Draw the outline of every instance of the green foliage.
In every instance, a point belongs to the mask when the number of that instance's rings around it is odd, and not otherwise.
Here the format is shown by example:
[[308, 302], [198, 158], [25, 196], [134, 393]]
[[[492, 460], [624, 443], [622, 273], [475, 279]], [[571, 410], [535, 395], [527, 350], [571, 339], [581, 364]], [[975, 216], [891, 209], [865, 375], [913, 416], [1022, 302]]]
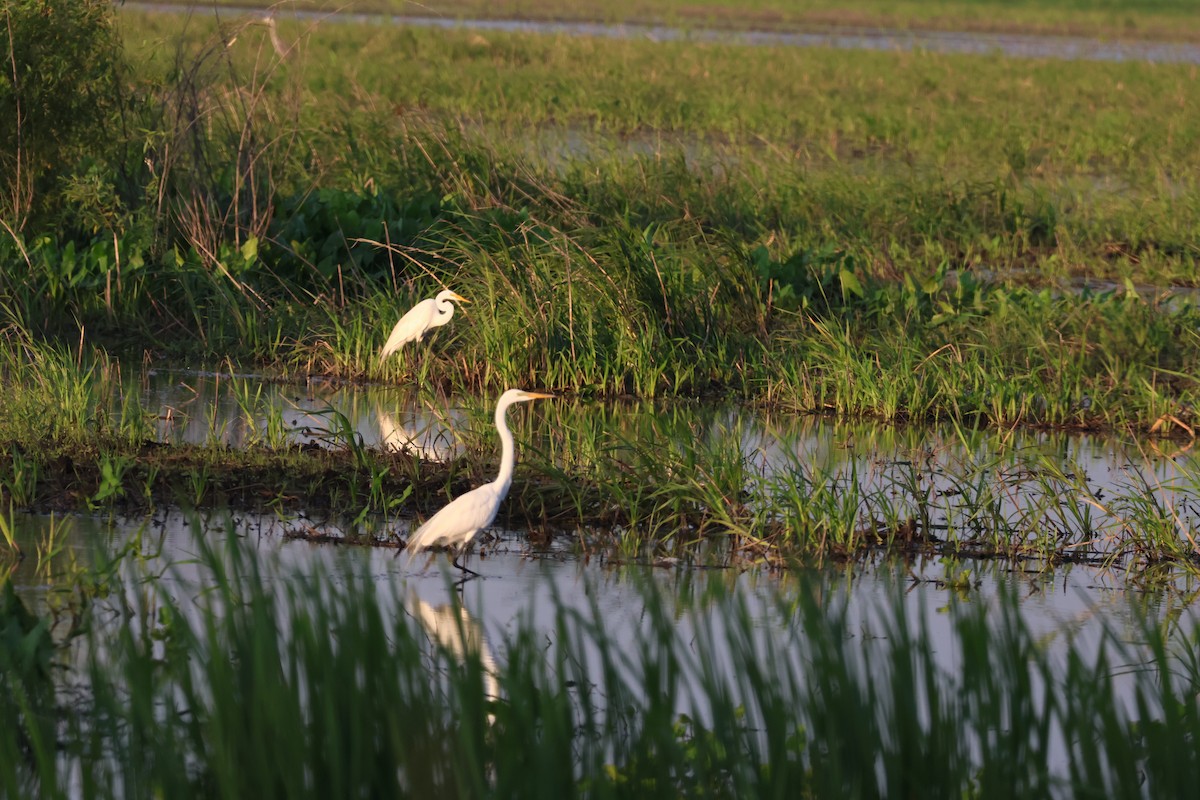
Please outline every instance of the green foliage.
[[[418, 240], [442, 213], [441, 200], [431, 195], [419, 196], [403, 203], [390, 193], [371, 190], [356, 192], [323, 187], [309, 194], [282, 199], [269, 238], [278, 244], [273, 255], [274, 274], [289, 277], [299, 285], [323, 288], [336, 284], [340, 269], [367, 283], [367, 287], [387, 285], [398, 279], [405, 280], [411, 267], [406, 259], [397, 264], [386, 245], [409, 246]], [[313, 273], [321, 280], [318, 284], [305, 277]]]
[[129, 459], [118, 457], [102, 456], [100, 463], [100, 483], [95, 493], [88, 502], [89, 507], [93, 507], [110, 502], [124, 493], [125, 474], [131, 464]]
[[55, 749], [54, 686], [51, 668], [56, 649], [50, 633], [50, 620], [31, 613], [21, 598], [17, 596], [11, 580], [0, 578], [0, 702], [0, 719], [5, 730], [0, 735], [0, 752], [11, 766], [0, 782], [0, 786], [12, 786], [16, 770], [24, 763], [52, 760]]
[[758, 246], [750, 254], [765, 290], [772, 303], [782, 309], [806, 311], [826, 315], [834, 308], [843, 308], [850, 298], [862, 298], [864, 291], [861, 283], [853, 271], [853, 259], [827, 245], [819, 251], [800, 250], [781, 260], [772, 259], [766, 247]]
[[103, 0], [6, 0], [0, 12], [0, 163], [0, 217], [18, 232], [45, 222], [70, 202], [89, 218], [84, 222], [95, 227], [94, 215], [120, 214], [121, 206], [101, 165], [110, 154], [111, 137], [97, 136], [97, 130], [114, 130], [120, 105], [121, 53], [112, 4]]
[[[1200, 724], [1193, 698], [1199, 677], [1182, 628], [1174, 644], [1150, 621], [1137, 624], [1138, 648], [1113, 635], [1088, 648], [1068, 643], [1063, 659], [1047, 650], [1021, 620], [1011, 595], [989, 603], [951, 602], [949, 624], [935, 633], [926, 622], [908, 622], [899, 590], [854, 624], [837, 596], [809, 575], [768, 611], [775, 633], [714, 579], [703, 603], [677, 617], [673, 598], [645, 583], [643, 623], [615, 639], [601, 611], [555, 601], [553, 636], [537, 635], [523, 622], [492, 646], [499, 663], [486, 665], [478, 651], [435, 644], [383, 589], [361, 575], [311, 575], [283, 582], [265, 580], [253, 558], [235, 547], [212, 553], [198, 536], [204, 593], [184, 603], [169, 591], [143, 587], [112, 599], [134, 624], [91, 627], [68, 677], [87, 686], [87, 705], [45, 705], [59, 729], [58, 745], [0, 761], [0, 784], [11, 790], [37, 776], [41, 795], [71, 788], [82, 797], [231, 797], [548, 796], [848, 797], [855, 796], [1012, 797], [1054, 794], [1134, 796], [1193, 785], [1200, 767], [1194, 743]], [[19, 650], [45, 622], [11, 606], [11, 587], [5, 613]], [[0, 697], [0, 746], [11, 756], [21, 711]], [[23, 672], [6, 659], [0, 675], [9, 687]], [[1121, 686], [1110, 664], [1121, 664]]]

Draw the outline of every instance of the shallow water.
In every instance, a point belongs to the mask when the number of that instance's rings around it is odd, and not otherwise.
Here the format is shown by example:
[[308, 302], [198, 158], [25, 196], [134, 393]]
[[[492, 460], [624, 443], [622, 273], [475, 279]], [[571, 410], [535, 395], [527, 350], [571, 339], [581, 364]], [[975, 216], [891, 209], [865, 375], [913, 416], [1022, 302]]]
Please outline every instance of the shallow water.
[[[53, 558], [39, 566], [32, 557], [19, 564], [11, 577], [19, 593], [41, 614], [66, 602], [74, 570], [95, 569], [128, 548], [109, 582], [113, 594], [96, 598], [92, 620], [99, 646], [126, 626], [154, 622], [159, 591], [199, 625], [214, 580], [202, 550], [212, 547], [219, 559], [231, 535], [252, 555], [265, 586], [325, 587], [366, 578], [374, 585], [383, 607], [414, 618], [434, 643], [460, 652], [456, 599], [463, 603], [462, 631], [487, 668], [505, 663], [507, 644], [522, 630], [547, 644], [556, 640], [564, 613], [602, 622], [604, 634], [617, 648], [629, 648], [631, 657], [649, 629], [648, 598], [657, 598], [687, 655], [736, 683], [723, 644], [738, 639], [721, 633], [731, 621], [715, 598], [731, 593], [748, 611], [749, 636], [801, 670], [806, 657], [802, 627], [789, 609], [801, 592], [819, 597], [822, 608], [846, 609], [845, 635], [861, 653], [884, 652], [897, 615], [928, 634], [938, 669], [951, 676], [962, 658], [954, 632], [955, 608], [964, 604], [996, 609], [1007, 592], [1019, 598], [1019, 615], [1045, 653], [1063, 659], [1070, 646], [1088, 663], [1114, 641], [1123, 647], [1117, 686], [1131, 685], [1140, 662], [1151, 663], [1151, 653], [1141, 645], [1143, 619], [1185, 636], [1200, 623], [1199, 583], [1184, 577], [1152, 594], [1135, 591], [1113, 573], [1085, 566], [1040, 573], [1002, 562], [975, 566], [974, 587], [963, 591], [945, 585], [946, 565], [938, 560], [918, 559], [786, 572], [719, 570], [578, 558], [567, 546], [533, 549], [519, 532], [504, 532], [473, 565], [484, 575], [455, 590], [443, 555], [411, 562], [394, 550], [292, 541], [282, 535], [290, 523], [269, 517], [215, 512], [202, 518], [166, 508], [143, 520], [81, 515], [62, 518], [17, 515], [14, 524], [28, 552], [56, 525], [61, 546]], [[705, 722], [705, 694], [687, 673], [676, 711]], [[601, 655], [585, 647], [586, 675], [603, 675]], [[82, 668], [88, 655], [76, 644], [67, 660]], [[500, 698], [499, 683], [485, 675], [485, 691]], [[70, 684], [63, 691], [86, 694], [86, 688]], [[132, 607], [150, 618], [129, 614]], [[1033, 691], [1042, 691], [1035, 676]]]
[[[1144, 442], [1128, 436], [887, 426], [760, 411], [735, 405], [670, 402], [601, 403], [562, 398], [509, 412], [519, 446], [534, 460], [552, 464], [570, 475], [587, 476], [618, 462], [653, 479], [697, 469], [726, 473], [715, 480], [740, 481], [749, 507], [768, 511], [788, 498], [822, 489], [840, 499], [855, 498], [858, 526], [886, 528], [913, 518], [941, 539], [970, 539], [991, 530], [1009, 538], [1033, 538], [1052, 530], [1063, 552], [1098, 558], [1129, 545], [1131, 520], [1142, 519], [1149, 508], [1172, 525], [1179, 540], [1200, 540], [1200, 472], [1190, 445]], [[270, 383], [251, 375], [157, 371], [130, 385], [122, 402], [145, 410], [153, 419], [158, 441], [237, 447], [303, 445], [333, 448], [358, 447], [403, 451], [423, 461], [442, 463], [469, 453], [495, 464], [498, 445], [492, 420], [494, 398], [456, 398], [417, 392], [402, 386]]]
[[[1185, 575], [1149, 593], [1131, 587], [1117, 572], [1079, 565], [1045, 572], [1006, 562], [971, 563], [973, 588], [957, 590], [946, 583], [948, 563], [936, 558], [889, 559], [782, 572], [761, 568], [719, 569], [693, 567], [673, 560], [623, 562], [609, 557], [581, 558], [568, 543], [534, 548], [520, 532], [498, 531], [469, 563], [483, 575], [457, 587], [455, 573], [440, 554], [410, 560], [404, 552], [389, 548], [315, 543], [286, 537], [297, 521], [262, 515], [216, 512], [203, 515], [164, 508], [147, 517], [16, 515], [14, 527], [28, 555], [10, 574], [15, 586], [40, 612], [57, 605], [56, 593], [68, 587], [77, 570], [93, 570], [112, 559], [137, 555], [116, 574], [138, 578], [127, 584], [127, 591], [144, 591], [149, 583], [178, 597], [199, 597], [213, 581], [202, 554], [205, 547], [220, 552], [231, 535], [253, 553], [267, 584], [321, 576], [334, 582], [366, 575], [398, 609], [411, 609], [414, 597], [437, 609], [458, 597], [489, 641], [502, 642], [521, 624], [531, 623], [538, 631], [551, 632], [556, 620], [556, 596], [564, 607], [588, 617], [594, 604], [617, 640], [640, 623], [645, 581], [655, 585], [677, 623], [686, 629], [704, 611], [708, 585], [719, 581], [747, 601], [756, 625], [769, 632], [787, 626], [778, 609], [802, 587], [815, 587], [831, 603], [847, 603], [853, 623], [849, 636], [877, 636], [879, 615], [901, 592], [906, 616], [926, 623], [936, 639], [950, 636], [950, 617], [944, 612], [951, 603], [995, 604], [1002, 592], [1013, 592], [1020, 600], [1021, 616], [1048, 647], [1098, 642], [1104, 631], [1132, 633], [1139, 614], [1187, 626], [1200, 623], [1199, 582]], [[43, 563], [33, 554], [53, 527], [60, 547]]]
[[[659, 25], [616, 24], [536, 20], [458, 19], [454, 18], [317, 12], [276, 8], [272, 14], [287, 19], [403, 25], [421, 27], [661, 41], [676, 41], [774, 47], [824, 47], [840, 49], [891, 51], [922, 51], [986, 55], [997, 54], [1011, 57], [1106, 61], [1145, 61], [1155, 63], [1200, 63], [1200, 46], [1183, 43], [1142, 41], [1110, 41], [1078, 37], [882, 29], [876, 28], [834, 29], [812, 32], [733, 31], [696, 28], [683, 29]], [[173, 13], [207, 13], [211, 10], [161, 3], [128, 2], [130, 8]], [[216, 12], [223, 16], [264, 16], [263, 9], [223, 7]]]
[[[581, 557], [569, 542], [534, 548], [523, 531], [499, 531], [469, 563], [483, 575], [456, 588], [443, 555], [409, 561], [405, 553], [388, 548], [318, 543], [286, 538], [287, 531], [310, 524], [305, 519], [222, 512], [199, 516], [166, 507], [145, 518], [81, 515], [61, 517], [15, 515], [12, 526], [29, 557], [17, 564], [9, 579], [39, 615], [71, 605], [73, 578], [85, 570], [109, 588], [94, 598], [90, 623], [95, 636], [74, 642], [59, 660], [78, 669], [59, 672], [61, 702], [86, 704], [85, 666], [128, 626], [155, 625], [164, 594], [197, 628], [202, 626], [214, 581], [206, 548], [221, 561], [231, 540], [253, 557], [254, 575], [281, 598], [285, 587], [301, 592], [337, 590], [342, 583], [370, 580], [383, 609], [410, 616], [428, 637], [430, 669], [446, 663], [433, 654], [438, 645], [453, 654], [470, 647], [481, 655], [484, 692], [503, 701], [503, 690], [489, 670], [506, 664], [507, 646], [520, 632], [549, 647], [559, 637], [564, 615], [599, 622], [608, 641], [631, 660], [615, 667], [636, 676], [638, 647], [652, 630], [650, 603], [661, 604], [662, 617], [671, 620], [680, 658], [702, 666], [684, 670], [675, 694], [675, 710], [702, 725], [712, 725], [703, 674], [728, 682], [734, 699], [743, 699], [729, 643], [743, 640], [804, 676], [808, 656], [804, 628], [793, 607], [801, 595], [816, 597], [833, 615], [844, 609], [848, 654], [863, 669], [886, 656], [898, 617], [927, 637], [938, 674], [953, 677], [963, 658], [955, 632], [956, 612], [965, 606], [999, 610], [1005, 595], [1019, 598], [1018, 614], [1044, 654], [1063, 664], [1069, 648], [1089, 665], [1118, 646], [1114, 685], [1123, 711], [1137, 715], [1132, 695], [1141, 666], [1153, 664], [1153, 653], [1142, 643], [1146, 621], [1167, 631], [1172, 646], [1185, 646], [1200, 620], [1198, 580], [1183, 575], [1151, 592], [1140, 592], [1118, 573], [1083, 565], [1043, 571], [1012, 562], [951, 564], [934, 558], [894, 559], [782, 572], [760, 569], [702, 569], [674, 560], [622, 563], [606, 557]], [[584, 637], [575, 668], [581, 676], [603, 676], [607, 657]], [[1067, 774], [1066, 745], [1051, 732], [1049, 763], [1052, 774]], [[727, 615], [719, 599], [731, 594], [745, 610], [750, 630], [728, 628], [744, 619]], [[953, 588], [945, 579], [970, 569], [970, 588]], [[38, 544], [55, 541], [54, 554], [38, 559]], [[1047, 690], [1035, 674], [1029, 687], [1036, 698]], [[392, 532], [404, 533], [405, 521], [392, 521]], [[592, 704], [605, 701], [582, 688]]]
[[264, 444], [273, 446], [292, 445], [327, 447], [361, 446], [414, 454], [421, 459], [443, 462], [463, 453], [462, 437], [456, 432], [468, 426], [463, 410], [444, 398], [421, 400], [391, 387], [351, 385], [314, 379], [302, 385], [267, 381], [258, 376], [198, 371], [155, 371], [150, 372], [126, 390], [141, 407], [153, 413], [155, 440], [173, 444], [220, 445], [237, 448]]

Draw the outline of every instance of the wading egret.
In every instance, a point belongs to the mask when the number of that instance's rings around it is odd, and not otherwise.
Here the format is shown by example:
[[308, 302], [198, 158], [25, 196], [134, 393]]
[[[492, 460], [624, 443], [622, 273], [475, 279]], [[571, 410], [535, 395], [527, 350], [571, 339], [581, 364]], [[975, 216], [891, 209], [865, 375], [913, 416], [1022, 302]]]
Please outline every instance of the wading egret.
[[410, 560], [419, 552], [440, 545], [447, 547], [453, 552], [452, 564], [466, 575], [479, 575], [460, 564], [459, 559], [479, 531], [491, 524], [497, 514], [500, 503], [509, 491], [515, 465], [515, 451], [513, 438], [506, 422], [506, 411], [511, 404], [554, 397], [549, 394], [510, 389], [501, 396], [497, 404], [494, 420], [502, 443], [502, 453], [499, 471], [495, 480], [461, 495], [446, 505], [412, 534], [406, 545]]
[[470, 302], [452, 290], [444, 290], [434, 298], [429, 298], [418, 303], [399, 319], [394, 327], [380, 354], [379, 361], [381, 366], [386, 359], [410, 341], [419, 341], [432, 328], [447, 324], [453, 316], [455, 310], [454, 301], [465, 303]]

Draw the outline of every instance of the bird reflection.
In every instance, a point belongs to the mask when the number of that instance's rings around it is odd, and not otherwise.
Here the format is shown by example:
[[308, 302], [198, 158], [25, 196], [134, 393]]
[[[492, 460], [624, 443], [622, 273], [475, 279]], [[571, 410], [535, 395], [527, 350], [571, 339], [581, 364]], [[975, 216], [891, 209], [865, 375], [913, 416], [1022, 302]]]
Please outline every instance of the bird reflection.
[[380, 432], [380, 442], [383, 449], [410, 454], [424, 461], [443, 463], [450, 461], [457, 453], [458, 445], [451, 428], [442, 426], [435, 420], [414, 419], [412, 425], [405, 425], [377, 405], [376, 416]]
[[[496, 664], [487, 645], [481, 624], [473, 618], [460, 604], [431, 605], [413, 594], [406, 603], [407, 610], [422, 626], [431, 640], [463, 662], [470, 653], [479, 657], [483, 672], [483, 686], [485, 699], [495, 700], [499, 698], [499, 684], [496, 675]], [[489, 722], [494, 721], [493, 715], [488, 714]]]

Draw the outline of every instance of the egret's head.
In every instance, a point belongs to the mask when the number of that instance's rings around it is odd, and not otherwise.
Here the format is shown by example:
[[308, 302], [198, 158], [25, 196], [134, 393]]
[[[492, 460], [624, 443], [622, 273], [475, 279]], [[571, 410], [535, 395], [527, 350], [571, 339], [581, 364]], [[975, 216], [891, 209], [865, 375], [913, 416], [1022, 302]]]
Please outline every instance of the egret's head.
[[437, 295], [436, 300], [440, 303], [446, 301], [454, 301], [466, 304], [470, 302], [470, 301], [451, 290], [444, 290]]
[[554, 395], [545, 393], [527, 391], [516, 389], [510, 389], [501, 396], [500, 402], [505, 405], [518, 402], [524, 402], [539, 399], [549, 399], [554, 397]]

